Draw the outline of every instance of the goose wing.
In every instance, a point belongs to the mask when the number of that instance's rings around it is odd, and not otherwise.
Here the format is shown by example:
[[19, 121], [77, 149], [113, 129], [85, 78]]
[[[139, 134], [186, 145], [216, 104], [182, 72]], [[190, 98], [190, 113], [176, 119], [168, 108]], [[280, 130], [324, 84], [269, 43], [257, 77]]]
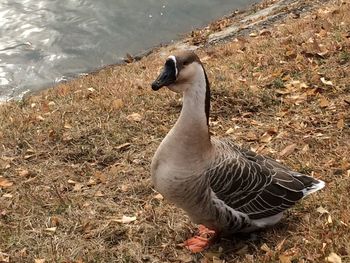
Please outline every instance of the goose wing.
[[[262, 156], [248, 150], [243, 150], [231, 144], [226, 144], [224, 152], [208, 172], [209, 178], [209, 183], [212, 190], [220, 200], [224, 201], [227, 205], [238, 211], [245, 213], [252, 219], [259, 219], [264, 218], [278, 214], [283, 211], [292, 206], [306, 194], [308, 189], [320, 182], [311, 177], [291, 171], [281, 164], [270, 158]], [[226, 148], [229, 147], [230, 151]]]

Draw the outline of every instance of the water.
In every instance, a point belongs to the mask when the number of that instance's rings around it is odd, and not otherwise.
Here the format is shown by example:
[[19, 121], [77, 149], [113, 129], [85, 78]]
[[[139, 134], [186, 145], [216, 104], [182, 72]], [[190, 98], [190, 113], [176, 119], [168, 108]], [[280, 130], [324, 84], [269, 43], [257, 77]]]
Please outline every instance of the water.
[[51, 86], [58, 82], [101, 67], [110, 64], [118, 63], [127, 52], [132, 54], [151, 47], [160, 43], [164, 43], [178, 38], [180, 34], [204, 25], [213, 20], [256, 1], [252, 0], [178, 0], [174, 1], [166, 0], [23, 0], [0, 0], [0, 101], [19, 98], [28, 92]]

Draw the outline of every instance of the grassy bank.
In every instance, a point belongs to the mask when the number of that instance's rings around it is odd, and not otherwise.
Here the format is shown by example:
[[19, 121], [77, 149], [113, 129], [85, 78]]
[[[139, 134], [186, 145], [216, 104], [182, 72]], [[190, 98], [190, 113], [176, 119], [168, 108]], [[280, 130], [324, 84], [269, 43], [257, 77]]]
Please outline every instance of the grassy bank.
[[[174, 123], [181, 108], [179, 97], [168, 91], [151, 92], [150, 85], [164, 61], [167, 51], [155, 52], [139, 61], [106, 69], [61, 85], [20, 102], [13, 102], [0, 106], [0, 260], [14, 262], [145, 262], [308, 262], [322, 262], [333, 252], [345, 262], [350, 262], [350, 140], [350, 5], [348, 1], [330, 1], [300, 14], [293, 14], [262, 28], [257, 27], [247, 35], [232, 39], [216, 45], [206, 45], [197, 51], [206, 68], [212, 87], [211, 131], [217, 135], [230, 137], [238, 143], [278, 159], [297, 170], [324, 180], [328, 184], [324, 190], [304, 200], [294, 208], [288, 211], [280, 224], [274, 228], [258, 233], [256, 242], [236, 237], [221, 241], [202, 254], [192, 255], [177, 245], [192, 234], [194, 227], [183, 212], [167, 202], [152, 189], [149, 170], [151, 158], [160, 142]], [[193, 33], [194, 43], [205, 41], [205, 33]]]

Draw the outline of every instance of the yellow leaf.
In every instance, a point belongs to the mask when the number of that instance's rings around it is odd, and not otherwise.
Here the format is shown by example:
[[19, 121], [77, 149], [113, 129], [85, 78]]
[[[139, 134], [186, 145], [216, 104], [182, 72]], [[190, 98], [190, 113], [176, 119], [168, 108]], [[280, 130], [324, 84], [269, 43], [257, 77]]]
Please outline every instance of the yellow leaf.
[[9, 187], [13, 185], [14, 184], [5, 178], [1, 176], [0, 177], [0, 188], [5, 188]]
[[342, 263], [341, 257], [336, 254], [337, 253], [332, 252], [329, 256], [325, 258], [326, 262], [335, 263]]

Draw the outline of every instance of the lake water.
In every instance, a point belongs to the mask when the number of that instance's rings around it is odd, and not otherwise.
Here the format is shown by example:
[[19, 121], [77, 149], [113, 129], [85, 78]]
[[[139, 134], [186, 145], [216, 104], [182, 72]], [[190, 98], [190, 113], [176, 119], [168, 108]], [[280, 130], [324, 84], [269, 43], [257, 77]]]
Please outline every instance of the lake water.
[[211, 21], [231, 12], [235, 9], [245, 7], [257, 0], [250, 0], [158, 0], [13, 0], [0, 0], [0, 101], [19, 98], [28, 92], [51, 86], [56, 83], [103, 66], [120, 62], [127, 52], [131, 54], [136, 53], [161, 43], [166, 43], [179, 38], [180, 34], [204, 25]]

